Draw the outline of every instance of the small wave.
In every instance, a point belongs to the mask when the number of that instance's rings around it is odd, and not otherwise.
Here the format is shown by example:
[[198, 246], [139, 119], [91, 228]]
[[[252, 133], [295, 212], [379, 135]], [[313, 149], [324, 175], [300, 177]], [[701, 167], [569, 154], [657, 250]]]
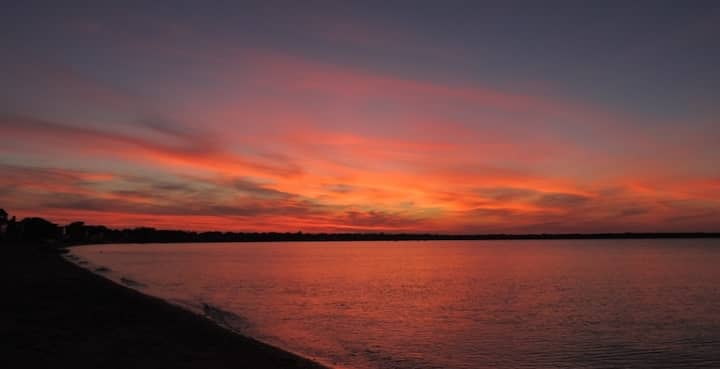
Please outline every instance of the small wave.
[[131, 279], [125, 277], [121, 277], [120, 280], [122, 283], [130, 287], [148, 287], [144, 284]]
[[227, 311], [213, 305], [202, 302], [202, 307], [204, 315], [221, 326], [236, 332], [242, 332], [247, 330], [250, 326], [249, 321], [245, 318], [232, 312]]

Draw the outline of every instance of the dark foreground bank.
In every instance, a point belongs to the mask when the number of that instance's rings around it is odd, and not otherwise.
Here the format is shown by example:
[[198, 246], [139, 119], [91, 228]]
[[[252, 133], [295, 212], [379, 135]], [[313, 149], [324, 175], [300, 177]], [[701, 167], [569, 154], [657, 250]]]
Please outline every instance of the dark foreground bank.
[[0, 334], [3, 338], [1, 361], [4, 368], [196, 368], [200, 369], [229, 368], [323, 368], [316, 363], [248, 338], [231, 333], [215, 325], [208, 320], [157, 299], [120, 286], [67, 262], [57, 253], [2, 245], [1, 272]]

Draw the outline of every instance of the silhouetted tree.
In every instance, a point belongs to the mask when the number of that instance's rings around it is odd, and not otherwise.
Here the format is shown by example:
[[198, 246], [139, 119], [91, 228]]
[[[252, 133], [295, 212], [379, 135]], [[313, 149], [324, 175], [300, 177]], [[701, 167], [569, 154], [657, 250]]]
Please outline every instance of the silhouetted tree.
[[8, 220], [8, 214], [4, 209], [0, 208], [0, 240], [2, 240], [6, 239], [8, 230], [9, 223]]
[[110, 229], [101, 225], [89, 226], [82, 222], [74, 222], [62, 228], [44, 219], [35, 217], [26, 218], [19, 222], [15, 222], [15, 217], [9, 220], [7, 211], [0, 209], [0, 224], [1, 228], [0, 241], [7, 243], [23, 242], [28, 243], [43, 243], [47, 245], [60, 246], [64, 244], [113, 243], [143, 243], [222, 242], [315, 241], [376, 241], [429, 240], [497, 240], [506, 239], [529, 240], [556, 239], [601, 239], [642, 238], [720, 238], [720, 233], [611, 233], [589, 234], [478, 234], [456, 235], [420, 233], [344, 233], [262, 232], [197, 232], [177, 230], [159, 230], [147, 227], [140, 227], [132, 229]]
[[85, 223], [78, 221], [65, 226], [65, 241], [72, 243], [82, 243], [87, 241], [87, 232], [85, 228]]
[[54, 241], [59, 239], [60, 233], [60, 229], [57, 225], [42, 218], [34, 217], [23, 219], [20, 223], [20, 227], [22, 235], [22, 240], [27, 241]]

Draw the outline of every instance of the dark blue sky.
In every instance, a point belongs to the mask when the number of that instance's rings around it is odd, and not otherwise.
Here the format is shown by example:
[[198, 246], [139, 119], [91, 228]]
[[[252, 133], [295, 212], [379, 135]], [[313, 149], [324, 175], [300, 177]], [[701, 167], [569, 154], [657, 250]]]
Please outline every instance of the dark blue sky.
[[[538, 2], [426, 1], [368, 2], [282, 2], [264, 1], [218, 2], [159, 1], [129, 5], [121, 2], [89, 2], [59, 6], [56, 2], [17, 2], [5, 7], [2, 17], [4, 39], [9, 55], [26, 52], [37, 56], [75, 64], [94, 58], [121, 58], [127, 43], [143, 37], [200, 48], [221, 44], [284, 50], [328, 61], [417, 78], [450, 81], [455, 84], [488, 83], [498, 88], [537, 90], [601, 102], [623, 109], [661, 115], [713, 114], [713, 102], [718, 100], [720, 85], [718, 36], [720, 32], [720, 6], [711, 1], [668, 1], [598, 2], [590, 5], [573, 1]], [[102, 27], [107, 33], [89, 36], [82, 27]]]

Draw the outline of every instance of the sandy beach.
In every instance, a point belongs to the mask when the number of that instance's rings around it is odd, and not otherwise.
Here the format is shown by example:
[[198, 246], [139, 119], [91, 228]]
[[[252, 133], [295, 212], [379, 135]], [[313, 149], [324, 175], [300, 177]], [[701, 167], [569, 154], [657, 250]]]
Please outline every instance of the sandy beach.
[[204, 318], [160, 300], [116, 284], [68, 262], [58, 252], [37, 250], [28, 246], [3, 246], [3, 256], [1, 260], [3, 301], [0, 305], [0, 331], [7, 340], [2, 349], [4, 367], [31, 368], [199, 368], [324, 368], [317, 363], [246, 337], [229, 332]]

